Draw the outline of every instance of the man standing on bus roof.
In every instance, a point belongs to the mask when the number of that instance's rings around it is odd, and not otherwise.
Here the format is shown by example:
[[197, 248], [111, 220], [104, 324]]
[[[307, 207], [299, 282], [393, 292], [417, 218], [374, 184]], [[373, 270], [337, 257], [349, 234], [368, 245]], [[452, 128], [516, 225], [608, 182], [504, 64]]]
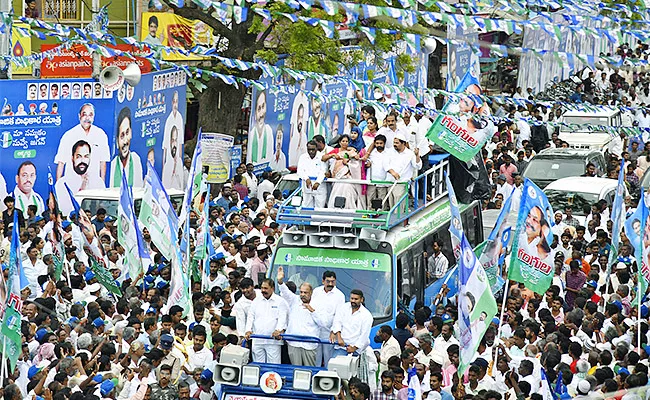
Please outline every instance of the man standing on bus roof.
[[[317, 337], [319, 333], [319, 326], [317, 322], [324, 317], [322, 311], [317, 311], [311, 304], [313, 288], [308, 282], [303, 282], [299, 288], [300, 295], [299, 296], [292, 292], [283, 281], [285, 277], [283, 267], [278, 267], [277, 280], [282, 298], [286, 300], [289, 306], [289, 314], [286, 335], [295, 335]], [[318, 345], [317, 343], [300, 342], [291, 342], [287, 341], [289, 357], [293, 365], [308, 366], [316, 366], [316, 352]]]
[[247, 317], [245, 338], [249, 340], [253, 334], [258, 335], [271, 336], [275, 339], [253, 339], [252, 347], [253, 361], [256, 362], [281, 364], [281, 336], [287, 328], [288, 304], [283, 298], [275, 294], [275, 284], [273, 280], [269, 279], [264, 279], [261, 284], [261, 290], [262, 296], [256, 296], [256, 298], [252, 303]]
[[370, 344], [369, 336], [373, 321], [373, 317], [363, 304], [364, 300], [364, 296], [362, 291], [354, 288], [350, 293], [350, 301], [338, 307], [334, 319], [330, 334], [330, 342], [336, 344], [332, 356], [335, 357], [340, 355], [361, 354]]
[[406, 146], [407, 142], [405, 136], [399, 132], [394, 136], [393, 143], [394, 151], [389, 156], [387, 161], [390, 167], [387, 171], [387, 180], [400, 183], [393, 187], [389, 197], [389, 205], [391, 210], [397, 203], [407, 192], [407, 186], [402, 182], [409, 182], [414, 176], [415, 172], [421, 168], [422, 162], [417, 148], [413, 151]]
[[326, 163], [316, 156], [318, 152], [316, 142], [311, 139], [307, 144], [307, 153], [300, 156], [297, 167], [297, 172], [302, 182], [303, 202], [301, 206], [309, 208], [321, 208], [325, 207], [327, 196], [327, 190], [323, 183], [327, 169]]
[[[337, 308], [345, 303], [345, 296], [336, 286], [337, 279], [335, 271], [325, 271], [322, 276], [322, 285], [314, 289], [312, 296], [312, 300], [310, 304], [317, 309], [323, 309], [325, 318], [320, 324], [320, 331], [318, 336], [321, 341], [328, 342], [330, 337], [330, 333], [334, 318]], [[316, 366], [326, 365], [332, 355], [333, 345], [325, 343], [318, 345], [316, 357]]]

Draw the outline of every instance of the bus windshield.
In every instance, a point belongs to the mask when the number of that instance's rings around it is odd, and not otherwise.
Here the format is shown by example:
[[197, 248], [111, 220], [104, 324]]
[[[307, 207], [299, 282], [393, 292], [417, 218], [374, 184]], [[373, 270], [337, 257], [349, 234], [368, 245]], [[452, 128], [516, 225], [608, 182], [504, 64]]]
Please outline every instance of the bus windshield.
[[363, 292], [365, 300], [365, 306], [371, 313], [376, 320], [390, 317], [392, 313], [393, 284], [391, 255], [383, 253], [372, 253], [363, 251], [325, 248], [310, 248], [284, 247], [277, 249], [270, 275], [271, 279], [276, 277], [278, 266], [283, 266], [285, 274], [285, 280], [294, 282], [298, 288], [303, 282], [309, 282], [314, 288], [322, 285], [322, 273], [328, 270], [335, 271], [337, 278], [337, 288], [343, 292], [348, 302], [351, 289], [359, 289]]

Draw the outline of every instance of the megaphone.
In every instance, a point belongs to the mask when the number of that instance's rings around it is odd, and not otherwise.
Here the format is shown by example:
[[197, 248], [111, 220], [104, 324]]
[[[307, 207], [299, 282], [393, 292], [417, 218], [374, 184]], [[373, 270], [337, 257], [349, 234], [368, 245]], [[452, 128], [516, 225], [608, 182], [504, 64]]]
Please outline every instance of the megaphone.
[[103, 69], [100, 74], [99, 81], [102, 86], [105, 90], [110, 92], [118, 90], [122, 87], [125, 82], [134, 87], [140, 82], [141, 76], [141, 72], [139, 66], [135, 63], [131, 63], [123, 70], [116, 66], [109, 66]]
[[239, 366], [228, 364], [225, 365], [220, 363], [217, 363], [213, 377], [214, 382], [220, 384], [225, 385], [238, 386], [241, 382], [241, 366]]
[[340, 391], [341, 383], [341, 379], [336, 372], [330, 371], [320, 371], [312, 377], [312, 392], [316, 395], [327, 395], [332, 396], [338, 394]]
[[437, 40], [431, 37], [426, 37], [422, 42], [422, 46], [424, 54], [430, 54], [434, 52], [437, 46]]

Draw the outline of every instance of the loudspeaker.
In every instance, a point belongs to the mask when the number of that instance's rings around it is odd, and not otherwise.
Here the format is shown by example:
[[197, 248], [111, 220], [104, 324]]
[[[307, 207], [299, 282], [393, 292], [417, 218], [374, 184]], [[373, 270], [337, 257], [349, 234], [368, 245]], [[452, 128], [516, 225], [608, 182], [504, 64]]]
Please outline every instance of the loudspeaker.
[[354, 376], [357, 376], [358, 371], [359, 367], [359, 357], [353, 356], [354, 357], [346, 356], [338, 356], [330, 359], [327, 365], [327, 369], [329, 372], [333, 372], [342, 379], [348, 380]]
[[139, 66], [135, 63], [130, 63], [124, 71], [115, 66], [110, 66], [103, 69], [100, 74], [99, 81], [104, 89], [107, 91], [114, 91], [118, 90], [123, 86], [125, 82], [134, 87], [140, 82], [141, 76], [141, 72]]
[[307, 236], [304, 232], [300, 231], [293, 231], [289, 230], [283, 232], [282, 236], [283, 244], [287, 245], [296, 246], [306, 246], [308, 241]]
[[332, 235], [328, 233], [323, 232], [321, 233], [317, 233], [309, 235], [309, 245], [313, 247], [326, 248], [332, 248], [334, 243]]
[[346, 198], [344, 197], [337, 196], [336, 198], [335, 196], [334, 207], [334, 208], [338, 208], [342, 209], [345, 208], [346, 202]]
[[359, 246], [358, 238], [352, 234], [344, 234], [346, 235], [334, 236], [334, 247], [338, 248], [347, 249], [357, 249]]
[[341, 384], [341, 379], [336, 372], [328, 371], [320, 371], [312, 377], [312, 392], [317, 395], [327, 395], [332, 396], [336, 395], [340, 392]]
[[422, 49], [425, 54], [430, 54], [434, 52], [437, 46], [437, 40], [431, 37], [426, 37], [422, 43]]
[[225, 385], [238, 386], [241, 382], [241, 367], [229, 364], [217, 363], [213, 377], [214, 382], [220, 384]]
[[248, 364], [250, 350], [242, 347], [231, 344], [229, 344], [222, 349], [220, 357], [220, 364], [238, 366], [242, 366]]
[[380, 210], [383, 208], [382, 205], [383, 202], [382, 199], [372, 199], [371, 202], [371, 209], [374, 210]]
[[385, 240], [387, 235], [386, 231], [380, 230], [381, 229], [367, 228], [362, 228], [359, 237], [361, 239], [368, 239], [378, 241], [383, 241]]

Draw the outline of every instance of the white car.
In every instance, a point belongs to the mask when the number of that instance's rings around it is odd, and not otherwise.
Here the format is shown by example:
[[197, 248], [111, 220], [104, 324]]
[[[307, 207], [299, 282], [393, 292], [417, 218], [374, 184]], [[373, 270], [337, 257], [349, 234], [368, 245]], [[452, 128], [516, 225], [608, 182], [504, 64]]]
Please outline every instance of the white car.
[[[93, 189], [80, 191], [75, 195], [75, 199], [79, 202], [80, 206], [83, 210], [89, 210], [93, 216], [99, 208], [104, 208], [108, 215], [115, 217], [118, 215], [118, 208], [120, 196], [120, 188], [109, 188], [105, 189]], [[182, 191], [173, 189], [169, 189], [167, 192], [174, 207], [178, 215], [185, 194]], [[139, 213], [144, 193], [144, 188], [133, 188], [134, 209], [137, 216]]]
[[[592, 177], [567, 177], [555, 181], [550, 184], [543, 190], [547, 197], [554, 211], [564, 211], [566, 206], [572, 206], [573, 216], [580, 221], [581, 225], [585, 226], [586, 217], [590, 212], [590, 207], [600, 200], [605, 200], [609, 207], [613, 202], [616, 194], [617, 180], [604, 178]], [[628, 195], [627, 187], [625, 189], [624, 197]]]

